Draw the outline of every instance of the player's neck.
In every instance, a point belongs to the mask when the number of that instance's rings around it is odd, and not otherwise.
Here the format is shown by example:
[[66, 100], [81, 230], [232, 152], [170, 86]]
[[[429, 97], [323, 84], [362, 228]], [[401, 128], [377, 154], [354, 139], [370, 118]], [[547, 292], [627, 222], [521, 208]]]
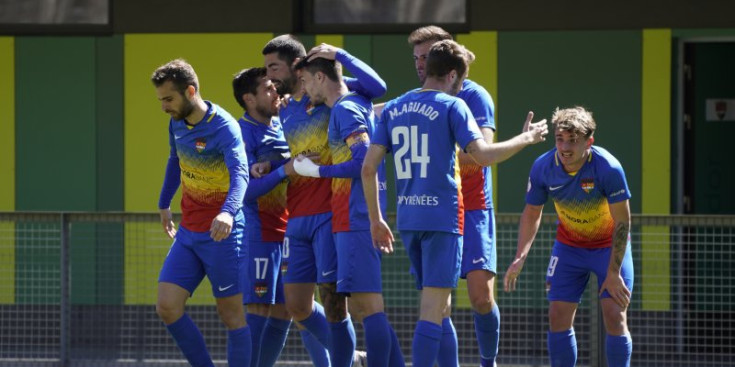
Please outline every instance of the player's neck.
[[194, 109], [185, 119], [188, 124], [193, 126], [197, 124], [203, 120], [206, 114], [208, 107], [204, 100], [200, 98], [196, 98], [193, 102]]
[[256, 108], [253, 108], [248, 110], [248, 114], [257, 122], [261, 124], [269, 126], [271, 122], [272, 117], [264, 115], [258, 112]]
[[301, 81], [299, 80], [298, 80], [293, 87], [291, 97], [295, 99], [296, 100], [301, 100], [301, 99], [305, 94], [305, 92]]
[[451, 85], [445, 81], [441, 79], [431, 77], [427, 77], [425, 81], [422, 86], [422, 89], [426, 89], [437, 90], [447, 93], [451, 90]]
[[350, 93], [346, 85], [342, 80], [338, 83], [330, 83], [327, 87], [326, 99], [325, 104], [332, 108], [337, 101], [345, 94]]

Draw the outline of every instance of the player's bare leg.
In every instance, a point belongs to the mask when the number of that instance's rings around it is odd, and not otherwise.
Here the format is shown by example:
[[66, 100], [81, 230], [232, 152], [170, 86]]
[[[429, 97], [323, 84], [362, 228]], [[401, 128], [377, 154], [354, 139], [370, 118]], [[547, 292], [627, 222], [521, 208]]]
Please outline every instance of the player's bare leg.
[[632, 340], [627, 325], [627, 317], [626, 313], [627, 309], [621, 307], [611, 298], [603, 298], [601, 302], [603, 317], [607, 333], [606, 342], [606, 347], [608, 366], [613, 367], [629, 367], [632, 351]]
[[495, 359], [498, 353], [500, 326], [500, 313], [494, 298], [495, 274], [490, 271], [483, 269], [470, 271], [467, 275], [467, 287], [469, 299], [473, 310], [473, 316], [477, 341], [479, 346], [482, 367], [491, 367], [495, 365]]

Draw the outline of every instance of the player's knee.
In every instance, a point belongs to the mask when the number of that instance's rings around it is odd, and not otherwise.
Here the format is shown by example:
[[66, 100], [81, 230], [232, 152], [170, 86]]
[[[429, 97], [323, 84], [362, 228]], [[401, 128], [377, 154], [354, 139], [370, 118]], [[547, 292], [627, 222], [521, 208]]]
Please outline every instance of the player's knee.
[[472, 307], [474, 311], [481, 314], [485, 314], [491, 311], [494, 304], [494, 300], [491, 293], [490, 294], [488, 290], [484, 292], [471, 292], [469, 295], [470, 302]]
[[165, 300], [161, 300], [159, 299], [156, 305], [156, 312], [161, 320], [166, 324], [170, 324], [174, 322], [183, 316], [183, 306], [178, 305], [173, 302], [168, 302]]
[[286, 305], [286, 311], [296, 320], [303, 320], [309, 317], [312, 312], [312, 308], [310, 304], [306, 303], [294, 303], [296, 302], [291, 303], [287, 302]]
[[224, 304], [217, 304], [217, 310], [218, 314], [221, 320], [226, 326], [230, 330], [239, 328], [245, 326], [245, 319], [244, 310], [241, 305], [238, 307], [234, 305]]

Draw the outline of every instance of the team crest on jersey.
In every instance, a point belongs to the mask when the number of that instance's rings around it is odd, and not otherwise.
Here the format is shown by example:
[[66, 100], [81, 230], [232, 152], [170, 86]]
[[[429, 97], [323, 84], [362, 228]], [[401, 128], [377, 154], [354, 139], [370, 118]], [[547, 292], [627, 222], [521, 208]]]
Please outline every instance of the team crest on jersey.
[[206, 140], [202, 138], [198, 139], [197, 139], [195, 143], [195, 147], [198, 153], [202, 153], [205, 150], [206, 146]]
[[306, 112], [309, 116], [310, 115], [313, 113], [314, 107], [315, 107], [311, 101], [310, 100], [306, 106]]
[[594, 180], [590, 178], [586, 178], [581, 180], [581, 187], [586, 193], [590, 193], [594, 188], [595, 187], [594, 182]]
[[259, 297], [262, 297], [267, 294], [268, 290], [268, 287], [266, 283], [257, 283], [256, 285], [255, 283], [254, 290], [255, 294]]
[[286, 272], [287, 274], [288, 267], [288, 263], [286, 261], [282, 261], [280, 268], [280, 269], [282, 276], [285, 276]]

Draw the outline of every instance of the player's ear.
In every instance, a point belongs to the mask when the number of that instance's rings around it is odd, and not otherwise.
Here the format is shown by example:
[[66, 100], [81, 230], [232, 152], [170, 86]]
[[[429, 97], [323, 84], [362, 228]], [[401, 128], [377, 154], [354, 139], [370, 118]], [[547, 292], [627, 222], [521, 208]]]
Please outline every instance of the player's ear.
[[193, 98], [196, 93], [196, 89], [193, 85], [189, 85], [186, 89], [186, 95], [189, 99]]
[[594, 143], [594, 136], [590, 136], [587, 141], [586, 149], [587, 148], [589, 149]]

